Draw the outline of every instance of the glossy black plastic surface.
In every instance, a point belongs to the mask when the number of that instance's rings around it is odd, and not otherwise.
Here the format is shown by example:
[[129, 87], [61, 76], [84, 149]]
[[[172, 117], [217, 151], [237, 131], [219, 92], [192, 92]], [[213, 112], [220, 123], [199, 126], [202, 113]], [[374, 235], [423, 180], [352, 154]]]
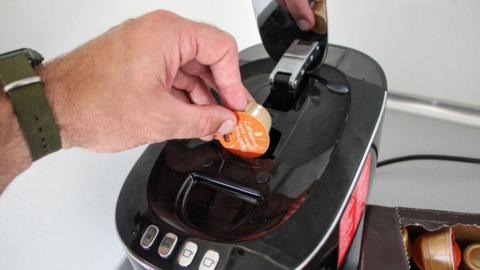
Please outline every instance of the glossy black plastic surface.
[[[170, 223], [194, 236], [220, 241], [236, 241], [253, 238], [270, 230], [284, 221], [301, 205], [313, 184], [319, 179], [328, 163], [337, 139], [343, 130], [350, 107], [350, 96], [338, 94], [328, 90], [314, 79], [306, 81], [304, 97], [297, 105], [297, 109], [286, 112], [269, 110], [272, 117], [272, 133], [273, 141], [268, 154], [258, 159], [242, 159], [227, 152], [215, 141], [206, 143], [199, 141], [175, 141], [167, 143], [150, 176], [148, 196], [150, 205], [156, 214]], [[243, 70], [255, 70], [258, 74], [247, 76], [244, 82], [258, 102], [262, 102], [264, 96], [269, 93], [269, 86], [258, 81], [268, 81], [268, 73], [273, 67], [270, 62], [266, 63], [260, 61], [244, 65]], [[335, 70], [326, 66], [319, 72], [331, 80], [341, 80], [341, 75]], [[263, 174], [271, 179], [267, 183], [259, 183], [258, 179]]]
[[[225, 151], [215, 142], [203, 142], [194, 140], [176, 141], [150, 146], [136, 164], [122, 188], [117, 207], [116, 220], [120, 237], [132, 255], [158, 269], [180, 269], [175, 260], [177, 250], [168, 261], [156, 255], [157, 242], [150, 251], [138, 246], [141, 235], [149, 224], [156, 224], [163, 235], [169, 232], [177, 233], [180, 243], [188, 239], [199, 244], [199, 254], [213, 248], [220, 253], [219, 269], [294, 269], [307, 266], [313, 255], [328, 257], [335, 252], [335, 228], [362, 164], [369, 152], [373, 155], [372, 172], [376, 163], [374, 139], [379, 127], [384, 106], [386, 86], [383, 73], [376, 63], [368, 57], [356, 51], [334, 46], [328, 49], [327, 64], [313, 71], [301, 85], [303, 92], [295, 109], [285, 112], [269, 109], [273, 117], [271, 148], [263, 158], [253, 160], [239, 158]], [[265, 101], [269, 94], [268, 76], [275, 63], [272, 59], [264, 58], [253, 61], [248, 61], [242, 65], [242, 76], [244, 83], [259, 103]], [[324, 81], [346, 85], [350, 91], [344, 95], [326, 88]], [[200, 258], [195, 259], [190, 269], [197, 269]]]
[[[297, 25], [289, 10], [279, 5], [277, 1], [253, 0], [255, 11], [257, 18], [257, 23], [262, 42], [269, 55], [274, 61], [278, 61], [295, 39], [299, 39], [303, 41], [318, 41], [320, 45], [321, 55], [311, 66], [314, 68], [318, 66], [323, 59], [328, 42], [328, 33], [319, 33], [312, 30], [310, 31], [302, 31]], [[270, 2], [266, 5], [259, 3]]]

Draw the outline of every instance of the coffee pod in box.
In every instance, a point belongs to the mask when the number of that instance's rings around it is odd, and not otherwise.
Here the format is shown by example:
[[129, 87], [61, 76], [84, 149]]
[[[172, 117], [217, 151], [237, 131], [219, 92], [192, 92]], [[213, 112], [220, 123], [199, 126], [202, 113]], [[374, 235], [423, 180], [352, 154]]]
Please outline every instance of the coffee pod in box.
[[412, 256], [412, 246], [411, 242], [409, 238], [409, 234], [407, 228], [404, 227], [403, 226], [401, 231], [402, 233], [403, 242], [408, 259], [410, 259]]
[[272, 123], [270, 114], [264, 107], [254, 102], [250, 102], [247, 106], [244, 112], [236, 112], [238, 123], [230, 133], [222, 136], [219, 139], [222, 146], [229, 151], [236, 155], [247, 158], [255, 158], [264, 154], [268, 149], [270, 142], [269, 133]]
[[477, 244], [471, 244], [467, 246], [463, 252], [464, 265], [466, 270], [480, 270], [480, 243], [475, 243]]
[[455, 240], [454, 234], [451, 228], [446, 228], [438, 231], [425, 233], [419, 236], [415, 241], [413, 258], [418, 267], [423, 270], [457, 270], [461, 260], [461, 251]]

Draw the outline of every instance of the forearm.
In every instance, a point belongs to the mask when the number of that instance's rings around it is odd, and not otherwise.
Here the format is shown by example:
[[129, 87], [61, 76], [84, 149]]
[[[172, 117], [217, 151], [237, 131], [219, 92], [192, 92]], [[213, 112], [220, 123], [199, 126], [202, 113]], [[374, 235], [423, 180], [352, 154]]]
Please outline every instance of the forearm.
[[0, 195], [14, 177], [15, 177], [30, 166], [32, 162], [30, 153], [26, 142], [24, 138], [18, 122], [14, 113], [12, 105], [7, 96], [3, 90], [3, 86], [0, 85]]
[[[238, 65], [237, 47], [234, 38], [215, 27], [190, 21], [167, 11], [156, 11], [122, 24], [64, 56], [40, 67], [37, 71], [42, 80], [44, 92], [52, 110], [55, 122], [59, 130], [63, 148], [79, 147], [100, 152], [116, 152], [140, 145], [160, 142], [171, 139], [198, 138], [211, 139], [215, 136], [226, 134], [232, 130], [237, 121], [234, 111], [242, 111], [252, 98], [242, 83]], [[8, 97], [0, 87], [0, 193], [11, 182], [14, 177], [29, 167], [32, 162], [30, 152]], [[222, 100], [222, 105], [218, 105], [208, 88], [213, 86]]]

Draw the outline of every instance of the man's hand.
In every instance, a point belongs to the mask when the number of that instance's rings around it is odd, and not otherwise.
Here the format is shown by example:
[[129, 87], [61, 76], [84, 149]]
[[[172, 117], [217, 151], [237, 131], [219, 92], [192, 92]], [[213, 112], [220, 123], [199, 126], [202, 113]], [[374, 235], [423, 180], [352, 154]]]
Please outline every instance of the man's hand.
[[[232, 110], [243, 110], [251, 97], [241, 82], [240, 76], [236, 43], [230, 35], [209, 25], [193, 22], [166, 11], [156, 11], [135, 19], [130, 20], [65, 56], [53, 61], [41, 69], [41, 75], [45, 85], [45, 90], [61, 132], [62, 143], [65, 148], [76, 146], [96, 151], [118, 151], [144, 144], [172, 139], [200, 137], [210, 141], [214, 135], [229, 133], [237, 121]], [[209, 87], [213, 87], [220, 96], [224, 106], [218, 105], [209, 91]]]
[[[241, 82], [236, 43], [230, 35], [214, 27], [190, 21], [166, 11], [157, 11], [129, 21], [112, 29], [105, 34], [70, 53], [40, 68], [39, 72], [44, 83], [44, 89], [59, 127], [63, 148], [81, 147], [96, 151], [118, 151], [144, 144], [174, 139], [199, 137], [209, 141], [216, 135], [228, 133], [237, 123], [233, 110], [243, 110], [252, 98]], [[12, 108], [0, 84], [0, 194], [14, 177], [31, 165], [31, 157]], [[216, 103], [210, 91], [210, 86], [216, 90], [222, 101], [222, 106]]]
[[284, 9], [289, 11], [297, 23], [298, 27], [303, 31], [307, 31], [312, 29], [315, 24], [315, 17], [311, 7], [308, 0], [277, 0], [278, 4]]

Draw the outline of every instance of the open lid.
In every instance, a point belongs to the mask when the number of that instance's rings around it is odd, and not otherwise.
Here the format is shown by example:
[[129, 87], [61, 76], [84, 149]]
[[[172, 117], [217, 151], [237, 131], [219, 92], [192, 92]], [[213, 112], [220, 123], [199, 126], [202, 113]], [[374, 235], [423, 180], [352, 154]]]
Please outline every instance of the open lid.
[[294, 40], [298, 39], [302, 41], [317, 41], [320, 45], [320, 53], [316, 60], [310, 65], [310, 69], [317, 67], [322, 61], [325, 55], [328, 36], [326, 6], [326, 0], [296, 0], [297, 2], [302, 1], [308, 2], [313, 12], [315, 19], [315, 25], [312, 30], [303, 32], [298, 26], [289, 9], [290, 5], [285, 4], [286, 0], [252, 0], [257, 20], [257, 23], [262, 42], [267, 52], [274, 61], [278, 62], [281, 57], [290, 46]]

